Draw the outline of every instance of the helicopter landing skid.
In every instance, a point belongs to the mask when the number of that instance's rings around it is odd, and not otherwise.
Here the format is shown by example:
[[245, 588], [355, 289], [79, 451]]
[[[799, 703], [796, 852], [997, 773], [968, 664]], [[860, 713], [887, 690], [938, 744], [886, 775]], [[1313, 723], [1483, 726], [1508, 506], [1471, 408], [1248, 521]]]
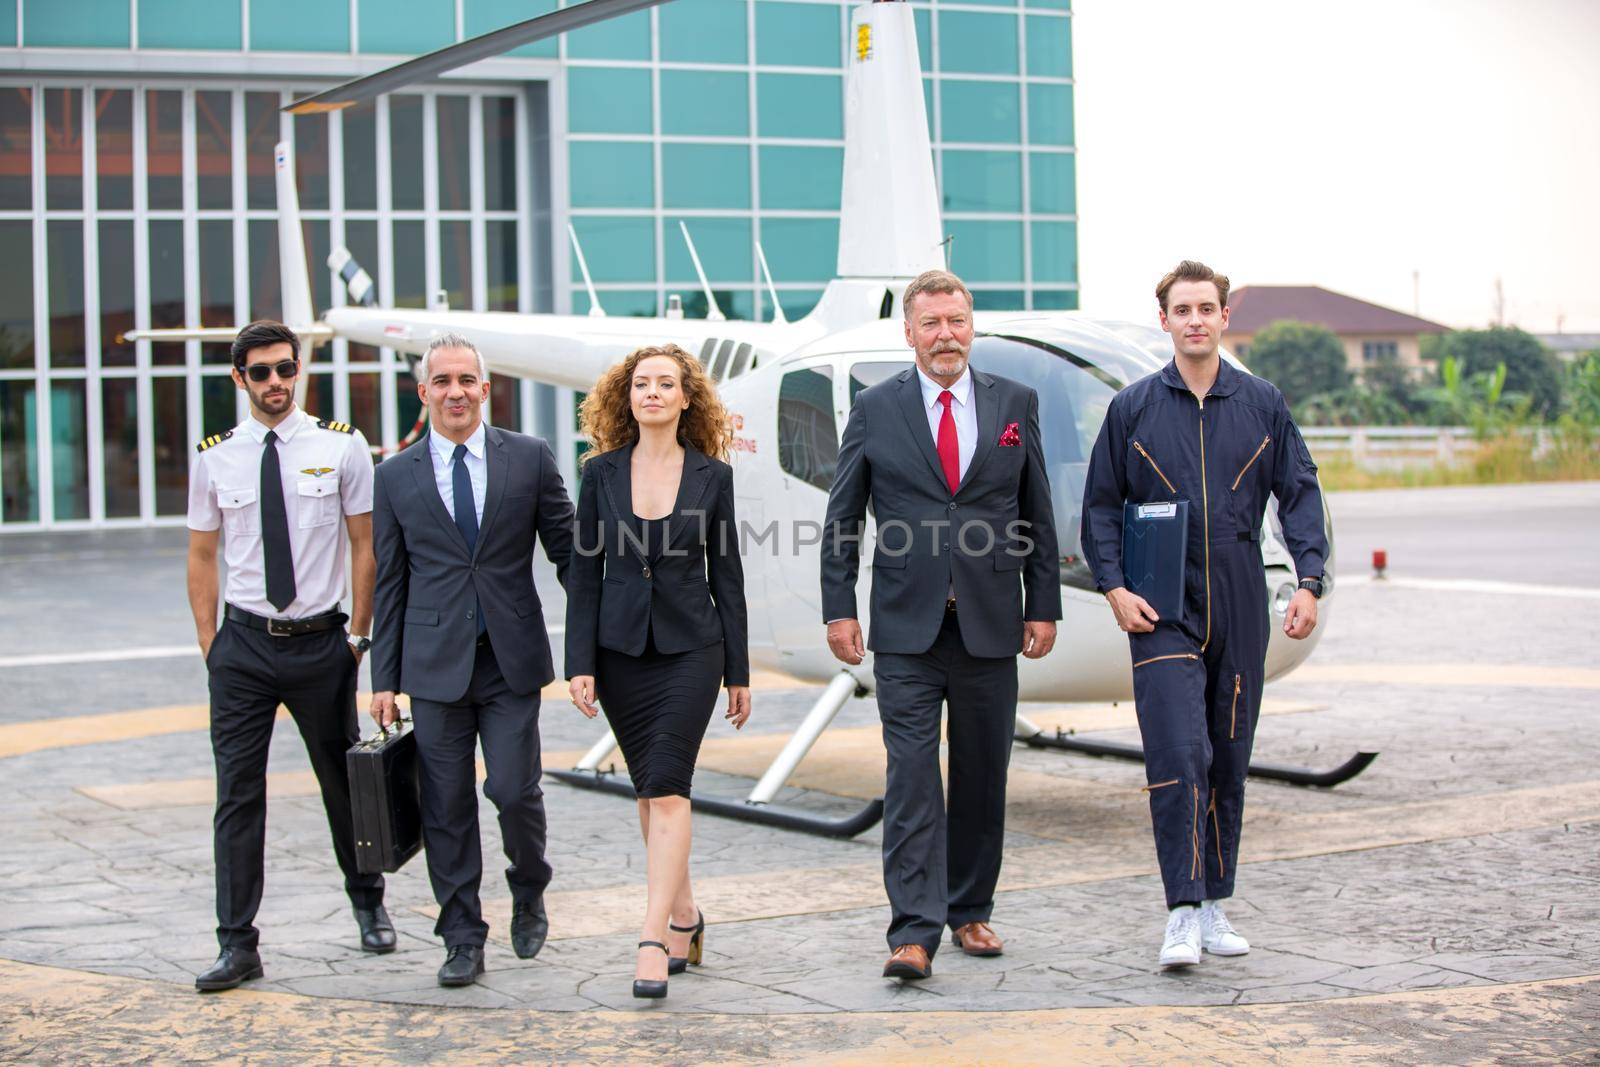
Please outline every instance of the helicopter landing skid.
[[[1275, 780], [1303, 787], [1331, 788], [1349, 780], [1360, 774], [1378, 757], [1378, 752], [1359, 752], [1336, 767], [1323, 771], [1297, 766], [1252, 762], [1247, 773], [1251, 777]], [[1053, 736], [1018, 715], [1016, 740], [1031, 747], [1063, 750], [1098, 757], [1143, 761], [1143, 749], [1137, 745], [1080, 738], [1058, 729]]]
[[[691, 798], [692, 809], [706, 813], [779, 828], [838, 838], [852, 838], [877, 824], [883, 817], [883, 799], [875, 797], [855, 814], [833, 820], [794, 807], [771, 804], [773, 798], [851, 696], [859, 694], [860, 686], [848, 672], [841, 671], [832, 681], [745, 800], [694, 794]], [[614, 765], [603, 769], [600, 764], [616, 750], [617, 742], [609, 730], [570, 771], [549, 771], [549, 775], [572, 786], [632, 798], [636, 796], [632, 786], [617, 773]]]

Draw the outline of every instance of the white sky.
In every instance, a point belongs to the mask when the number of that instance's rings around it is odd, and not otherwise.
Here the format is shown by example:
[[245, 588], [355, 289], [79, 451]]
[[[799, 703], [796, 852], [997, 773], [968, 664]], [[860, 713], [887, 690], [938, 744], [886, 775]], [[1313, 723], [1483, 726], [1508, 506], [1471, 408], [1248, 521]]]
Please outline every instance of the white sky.
[[1335, 0], [1074, 0], [1081, 307], [1099, 313], [1153, 321], [1155, 281], [1181, 258], [1200, 258], [1241, 284], [1315, 284], [1411, 312], [1414, 270], [1420, 271], [1421, 315], [1460, 328], [1487, 325], [1495, 317], [1495, 278], [1502, 279], [1506, 322], [1537, 332], [1554, 332], [1561, 314], [1566, 332], [1600, 332], [1600, 0]]

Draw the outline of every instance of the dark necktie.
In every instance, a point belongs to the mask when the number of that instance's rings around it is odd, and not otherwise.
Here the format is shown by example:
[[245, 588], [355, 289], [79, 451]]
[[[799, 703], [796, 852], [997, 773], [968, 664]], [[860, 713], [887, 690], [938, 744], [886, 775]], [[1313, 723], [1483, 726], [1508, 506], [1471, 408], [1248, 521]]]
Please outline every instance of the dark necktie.
[[944, 389], [937, 398], [944, 408], [939, 424], [936, 445], [942, 467], [952, 496], [957, 492], [960, 482], [959, 447], [957, 431], [952, 409], [953, 393]]
[[266, 593], [268, 601], [281, 612], [295, 600], [296, 590], [292, 555], [275, 432], [269, 430], [265, 436], [260, 471], [260, 496]]
[[[463, 444], [458, 444], [453, 454], [452, 490], [454, 519], [465, 541], [470, 556], [475, 552], [479, 529], [471, 478], [465, 463], [468, 448]], [[475, 593], [474, 614], [478, 634], [484, 633], [486, 628], [481, 605]]]

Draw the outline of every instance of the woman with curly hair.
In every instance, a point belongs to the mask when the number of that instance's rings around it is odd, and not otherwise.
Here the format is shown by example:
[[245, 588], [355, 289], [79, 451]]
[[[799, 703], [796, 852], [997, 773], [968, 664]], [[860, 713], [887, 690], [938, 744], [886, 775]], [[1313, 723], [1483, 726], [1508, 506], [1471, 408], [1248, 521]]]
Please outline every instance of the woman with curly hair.
[[574, 704], [591, 719], [602, 706], [623, 753], [638, 799], [638, 814], [647, 849], [647, 902], [632, 994], [643, 999], [665, 997], [668, 976], [701, 961], [705, 922], [694, 901], [688, 867], [691, 839], [690, 786], [698, 752], [723, 682], [728, 690], [726, 717], [739, 729], [751, 714], [746, 611], [733, 492], [726, 413], [700, 363], [677, 345], [639, 348], [602, 376], [581, 407], [581, 422], [594, 447], [584, 457], [577, 512], [577, 545], [567, 583], [566, 671]]

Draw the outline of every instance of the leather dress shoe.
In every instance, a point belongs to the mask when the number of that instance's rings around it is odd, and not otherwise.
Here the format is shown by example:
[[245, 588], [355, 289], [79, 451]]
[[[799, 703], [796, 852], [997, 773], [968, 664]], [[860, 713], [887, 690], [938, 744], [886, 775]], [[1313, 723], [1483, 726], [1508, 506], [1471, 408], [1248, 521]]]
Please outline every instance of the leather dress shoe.
[[890, 977], [915, 980], [928, 978], [931, 974], [931, 963], [928, 953], [921, 945], [905, 944], [895, 948], [883, 971], [883, 977]]
[[1003, 954], [1003, 942], [985, 921], [975, 921], [955, 928], [952, 933], [952, 942], [967, 955], [979, 957], [993, 957]]
[[533, 959], [546, 942], [549, 924], [542, 896], [530, 902], [514, 904], [510, 927], [512, 945], [517, 956], [523, 959]]
[[214, 965], [196, 978], [195, 986], [198, 991], [205, 992], [232, 989], [249, 980], [262, 978], [264, 973], [259, 954], [253, 950], [232, 947], [223, 949]]
[[361, 948], [366, 952], [378, 954], [386, 954], [394, 951], [397, 944], [396, 932], [384, 906], [380, 903], [375, 908], [367, 909], [357, 907], [353, 909], [360, 931]]
[[446, 961], [438, 973], [438, 985], [448, 987], [459, 987], [473, 984], [478, 976], [484, 974], [484, 949], [480, 946], [463, 944], [449, 947]]

